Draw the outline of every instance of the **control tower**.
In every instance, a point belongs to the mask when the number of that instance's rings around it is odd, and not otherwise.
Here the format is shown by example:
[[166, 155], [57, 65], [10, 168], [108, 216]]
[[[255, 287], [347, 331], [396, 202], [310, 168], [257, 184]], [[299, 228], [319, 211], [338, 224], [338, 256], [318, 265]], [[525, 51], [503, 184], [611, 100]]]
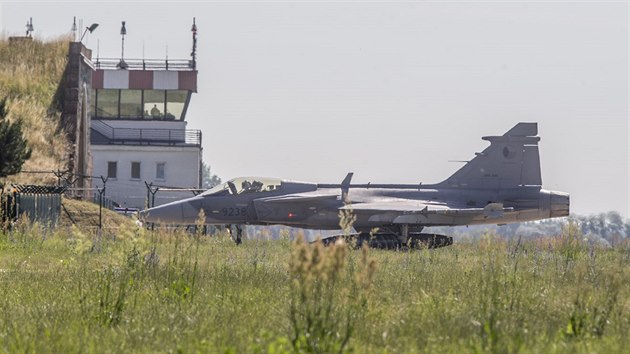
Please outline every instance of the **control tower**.
[[[191, 60], [119, 59], [95, 59], [92, 80], [90, 139], [93, 171], [93, 176], [107, 176], [106, 195], [122, 207], [143, 208], [147, 202], [147, 184], [172, 189], [195, 189], [201, 187], [202, 135], [200, 130], [187, 129], [186, 113], [193, 94], [197, 92], [196, 42], [196, 27], [193, 23], [193, 51]], [[172, 193], [157, 193], [155, 200], [156, 205], [192, 195], [189, 191]], [[94, 184], [102, 186], [101, 181], [97, 179]]]

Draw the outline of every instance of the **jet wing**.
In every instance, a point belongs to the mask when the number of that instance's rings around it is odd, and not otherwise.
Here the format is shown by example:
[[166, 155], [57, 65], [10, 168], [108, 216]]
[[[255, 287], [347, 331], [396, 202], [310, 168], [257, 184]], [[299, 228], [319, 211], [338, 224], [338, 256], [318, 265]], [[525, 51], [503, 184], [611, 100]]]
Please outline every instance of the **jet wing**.
[[298, 193], [286, 195], [278, 197], [273, 197], [260, 199], [267, 203], [269, 202], [274, 203], [284, 203], [307, 202], [311, 202], [323, 200], [335, 200], [340, 199], [339, 193], [321, 193], [307, 192], [305, 193]]
[[[253, 201], [256, 210], [257, 218], [261, 221], [273, 223], [273, 222], [284, 221], [291, 217], [290, 215], [303, 210], [309, 209], [309, 216], [319, 207], [327, 205], [332, 205], [333, 211], [337, 204], [341, 204], [339, 193], [323, 192], [314, 191], [310, 192], [297, 193], [280, 196], [256, 199]], [[305, 213], [300, 213], [305, 217], [308, 215]]]
[[433, 201], [419, 200], [409, 200], [404, 199], [398, 200], [352, 204], [345, 205], [339, 209], [352, 210], [357, 213], [366, 214], [371, 214], [369, 221], [376, 222], [390, 222], [396, 224], [410, 224], [439, 223], [458, 217], [469, 219], [481, 218], [486, 219], [499, 218], [506, 212], [513, 211], [513, 208], [504, 208], [502, 203], [491, 203], [482, 208], [473, 208], [464, 206], [457, 204], [441, 203], [437, 203]]

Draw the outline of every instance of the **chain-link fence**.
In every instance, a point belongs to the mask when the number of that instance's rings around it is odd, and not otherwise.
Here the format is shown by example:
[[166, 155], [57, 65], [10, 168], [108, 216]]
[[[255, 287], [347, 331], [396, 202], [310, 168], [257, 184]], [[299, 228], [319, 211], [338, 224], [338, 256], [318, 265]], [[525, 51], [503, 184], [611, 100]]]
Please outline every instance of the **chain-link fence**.
[[59, 220], [61, 212], [61, 195], [66, 189], [58, 186], [20, 185], [13, 184], [8, 190], [3, 190], [0, 198], [1, 202], [1, 210], [0, 214], [3, 222], [12, 221], [25, 215], [32, 221], [51, 225], [55, 225]]

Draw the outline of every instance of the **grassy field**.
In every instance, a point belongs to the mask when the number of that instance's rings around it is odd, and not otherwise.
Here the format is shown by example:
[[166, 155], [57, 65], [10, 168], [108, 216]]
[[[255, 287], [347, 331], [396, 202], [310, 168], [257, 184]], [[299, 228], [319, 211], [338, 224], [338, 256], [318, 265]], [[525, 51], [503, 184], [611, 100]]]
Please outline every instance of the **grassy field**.
[[630, 247], [600, 248], [584, 243], [573, 225], [565, 228], [563, 234], [553, 238], [507, 242], [491, 234], [475, 243], [462, 243], [443, 249], [403, 252], [349, 249], [344, 245], [325, 248], [286, 240], [270, 241], [247, 241], [237, 247], [226, 235], [204, 236], [172, 231], [151, 231], [127, 227], [99, 238], [72, 227], [59, 227], [54, 232], [36, 225], [21, 224], [0, 234], [0, 352], [165, 352], [270, 353], [295, 352], [475, 352], [606, 353], [630, 351], [630, 270]]

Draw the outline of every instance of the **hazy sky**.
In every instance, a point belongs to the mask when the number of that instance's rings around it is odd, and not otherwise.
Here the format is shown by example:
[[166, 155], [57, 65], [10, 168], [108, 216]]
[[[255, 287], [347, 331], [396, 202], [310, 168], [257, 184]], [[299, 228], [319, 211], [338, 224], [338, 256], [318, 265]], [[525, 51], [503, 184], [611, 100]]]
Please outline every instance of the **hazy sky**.
[[125, 58], [147, 58], [188, 58], [192, 44], [190, 28], [193, 15], [199, 28], [199, 93], [193, 96], [188, 113], [189, 128], [204, 130], [204, 160], [224, 179], [245, 175], [258, 175], [319, 182], [340, 182], [348, 171], [356, 172], [354, 182], [395, 183], [439, 182], [462, 165], [448, 160], [467, 160], [487, 146], [480, 136], [502, 134], [519, 121], [539, 121], [540, 148], [544, 188], [571, 192], [572, 211], [581, 214], [615, 210], [629, 216], [628, 33], [628, 7], [625, 1], [413, 1], [331, 2], [310, 1], [186, 2], [110, 2], [106, 4], [79, 2], [54, 3], [4, 0], [0, 6], [0, 27], [5, 35], [23, 33], [27, 19], [32, 16], [37, 38], [52, 38], [69, 32], [74, 15], [86, 26], [94, 22], [101, 24], [84, 42], [102, 57], [120, 57], [120, 21], [126, 20]]

